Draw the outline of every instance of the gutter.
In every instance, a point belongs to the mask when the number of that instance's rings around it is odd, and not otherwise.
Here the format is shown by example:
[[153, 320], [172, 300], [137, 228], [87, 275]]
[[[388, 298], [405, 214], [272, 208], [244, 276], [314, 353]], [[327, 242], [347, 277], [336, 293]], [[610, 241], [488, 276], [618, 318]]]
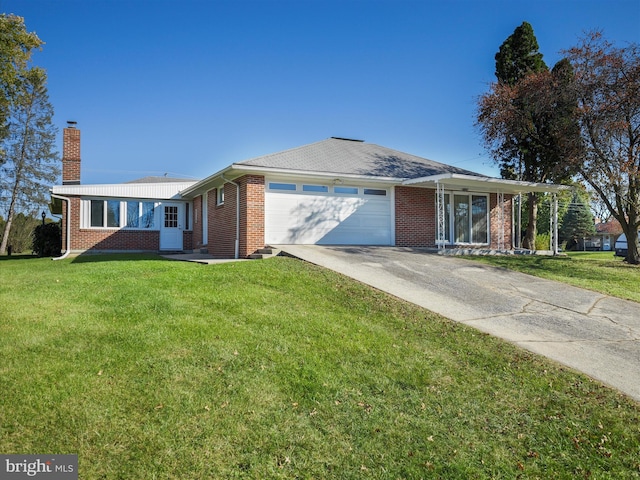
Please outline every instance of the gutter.
[[59, 199], [67, 202], [67, 207], [66, 224], [67, 230], [66, 239], [66, 243], [67, 243], [65, 252], [62, 256], [58, 257], [53, 257], [52, 260], [61, 260], [66, 258], [71, 252], [70, 244], [71, 224], [71, 202], [70, 198], [58, 195], [51, 193], [51, 197]]
[[239, 259], [239, 250], [240, 216], [240, 185], [224, 176], [224, 172], [220, 176], [224, 181], [232, 184], [236, 186], [236, 231], [235, 235], [234, 256], [235, 259]]

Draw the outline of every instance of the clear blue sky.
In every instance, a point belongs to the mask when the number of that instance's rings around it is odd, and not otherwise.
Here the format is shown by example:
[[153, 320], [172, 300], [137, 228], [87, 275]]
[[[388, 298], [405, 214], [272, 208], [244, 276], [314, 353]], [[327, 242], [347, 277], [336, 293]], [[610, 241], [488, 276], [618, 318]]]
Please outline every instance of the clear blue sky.
[[618, 45], [640, 41], [640, 0], [453, 0], [449, 1], [369, 0], [221, 1], [187, 0], [0, 0], [0, 11], [24, 16], [28, 31], [35, 31], [46, 44], [34, 57], [34, 63], [48, 70], [50, 99], [55, 108], [60, 152], [62, 129], [68, 120], [76, 120], [82, 132], [83, 183], [116, 183], [150, 175], [203, 178], [234, 162], [338, 136], [360, 139], [482, 173], [498, 176], [473, 124], [477, 99], [494, 79], [494, 56], [502, 42], [525, 20], [532, 24], [547, 65], [552, 66], [560, 57], [560, 51], [575, 45], [583, 33], [597, 28]]

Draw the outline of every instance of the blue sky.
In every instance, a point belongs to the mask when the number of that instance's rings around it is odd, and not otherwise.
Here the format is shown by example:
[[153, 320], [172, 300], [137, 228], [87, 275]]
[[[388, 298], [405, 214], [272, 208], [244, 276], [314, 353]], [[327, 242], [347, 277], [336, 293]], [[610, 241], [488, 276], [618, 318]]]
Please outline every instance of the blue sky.
[[209, 0], [0, 0], [0, 11], [24, 16], [28, 31], [35, 31], [46, 44], [34, 57], [34, 63], [47, 69], [61, 152], [62, 129], [68, 120], [75, 120], [82, 132], [82, 183], [116, 183], [150, 175], [203, 178], [235, 162], [336, 136], [360, 139], [496, 177], [499, 173], [484, 150], [473, 122], [477, 100], [494, 79], [494, 56], [502, 42], [525, 20], [532, 24], [546, 63], [551, 66], [562, 57], [560, 51], [575, 45], [584, 32], [597, 28], [618, 45], [640, 41], [640, 0], [455, 0], [447, 1], [373, 0], [221, 1]]

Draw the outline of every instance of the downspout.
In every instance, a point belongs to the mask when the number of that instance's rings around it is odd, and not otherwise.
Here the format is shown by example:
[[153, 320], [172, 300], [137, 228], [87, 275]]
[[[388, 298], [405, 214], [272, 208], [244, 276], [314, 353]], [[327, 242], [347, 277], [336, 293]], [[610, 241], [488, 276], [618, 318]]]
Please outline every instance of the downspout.
[[226, 182], [230, 183], [236, 186], [236, 222], [235, 245], [234, 258], [237, 259], [239, 258], [239, 245], [240, 223], [240, 185], [233, 181], [225, 177], [224, 174], [221, 174], [221, 178]]
[[67, 232], [66, 237], [66, 248], [65, 252], [62, 256], [58, 257], [53, 257], [52, 260], [61, 260], [66, 258], [71, 252], [70, 244], [71, 224], [71, 202], [70, 198], [57, 195], [52, 193], [51, 197], [60, 199], [61, 200], [66, 201], [67, 205], [66, 224], [66, 228]]

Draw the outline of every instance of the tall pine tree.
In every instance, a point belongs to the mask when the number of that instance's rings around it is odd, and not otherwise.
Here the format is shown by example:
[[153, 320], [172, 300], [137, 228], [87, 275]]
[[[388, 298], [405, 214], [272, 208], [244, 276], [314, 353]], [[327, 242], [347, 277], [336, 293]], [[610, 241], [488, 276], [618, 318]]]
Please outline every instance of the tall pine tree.
[[22, 209], [28, 210], [34, 206], [46, 204], [49, 185], [54, 183], [59, 174], [58, 155], [55, 149], [56, 129], [52, 123], [53, 107], [49, 102], [46, 84], [46, 73], [42, 69], [35, 67], [23, 73], [18, 90], [12, 99], [8, 123], [9, 135], [3, 145], [7, 160], [0, 168], [0, 189], [7, 197], [9, 206], [0, 249], [0, 254], [6, 253], [8, 239], [16, 212]]

